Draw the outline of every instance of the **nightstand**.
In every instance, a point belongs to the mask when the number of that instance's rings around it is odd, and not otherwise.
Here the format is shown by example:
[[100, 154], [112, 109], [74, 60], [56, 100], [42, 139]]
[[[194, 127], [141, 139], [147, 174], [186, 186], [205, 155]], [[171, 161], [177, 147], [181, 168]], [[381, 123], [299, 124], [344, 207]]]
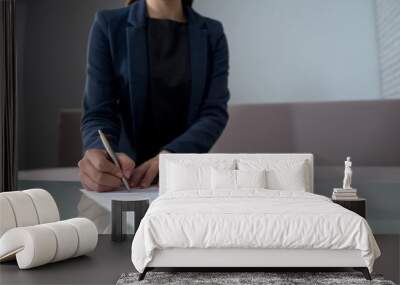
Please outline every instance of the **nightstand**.
[[357, 198], [359, 199], [351, 200], [334, 200], [332, 199], [333, 202], [342, 206], [343, 207], [356, 213], [364, 218], [366, 218], [366, 199], [362, 198]]
[[150, 199], [141, 199], [139, 200], [134, 200], [128, 201], [122, 200], [112, 200], [112, 210], [111, 214], [112, 218], [112, 233], [111, 235], [112, 241], [120, 242], [126, 239], [126, 234], [123, 233], [123, 228], [126, 228], [126, 216], [124, 216], [124, 212], [134, 211], [134, 223], [135, 227], [134, 231], [136, 232], [142, 219], [144, 216], [150, 204]]

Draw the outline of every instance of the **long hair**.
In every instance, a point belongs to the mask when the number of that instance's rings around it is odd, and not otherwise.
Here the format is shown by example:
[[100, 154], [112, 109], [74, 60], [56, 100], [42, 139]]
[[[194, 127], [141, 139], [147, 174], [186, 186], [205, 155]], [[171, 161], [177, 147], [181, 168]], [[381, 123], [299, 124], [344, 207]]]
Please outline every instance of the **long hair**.
[[[188, 6], [191, 7], [193, 3], [193, 0], [180, 0], [182, 1], [182, 5], [184, 6]], [[134, 4], [133, 3], [137, 0], [127, 0], [125, 1], [126, 5]]]

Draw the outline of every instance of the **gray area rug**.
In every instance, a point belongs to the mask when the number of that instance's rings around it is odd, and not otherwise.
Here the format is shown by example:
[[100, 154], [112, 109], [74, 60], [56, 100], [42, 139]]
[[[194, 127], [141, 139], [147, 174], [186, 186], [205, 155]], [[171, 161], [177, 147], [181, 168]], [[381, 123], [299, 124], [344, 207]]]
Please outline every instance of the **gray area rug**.
[[366, 280], [361, 273], [357, 272], [293, 272], [209, 272], [148, 272], [144, 280], [138, 281], [138, 273], [134, 273], [122, 274], [116, 284], [118, 285], [155, 284], [159, 285], [168, 284], [174, 285], [195, 284], [231, 285], [242, 284], [263, 284], [272, 285], [313, 284], [344, 285], [357, 284], [380, 285], [396, 285], [392, 281], [384, 280], [382, 276], [378, 275], [372, 275], [373, 281]]

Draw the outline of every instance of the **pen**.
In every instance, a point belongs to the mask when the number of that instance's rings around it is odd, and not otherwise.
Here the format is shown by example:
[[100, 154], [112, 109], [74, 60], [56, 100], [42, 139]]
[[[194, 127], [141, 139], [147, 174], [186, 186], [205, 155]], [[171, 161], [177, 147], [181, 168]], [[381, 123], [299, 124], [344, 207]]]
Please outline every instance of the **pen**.
[[[100, 130], [98, 130], [99, 135], [103, 145], [105, 148], [108, 154], [111, 158], [114, 164], [121, 170], [121, 167], [117, 158], [106, 137], [102, 131]], [[121, 178], [124, 185], [128, 192], [130, 191], [130, 188], [128, 183], [125, 177], [123, 177]]]

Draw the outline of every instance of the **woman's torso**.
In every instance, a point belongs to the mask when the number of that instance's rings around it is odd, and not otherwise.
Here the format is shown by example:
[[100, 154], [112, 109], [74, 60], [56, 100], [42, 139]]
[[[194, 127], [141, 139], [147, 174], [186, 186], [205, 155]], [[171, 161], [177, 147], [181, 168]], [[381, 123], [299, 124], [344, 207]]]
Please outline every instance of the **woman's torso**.
[[190, 63], [190, 55], [188, 39], [187, 23], [168, 20], [148, 18], [147, 28], [148, 80], [148, 90], [145, 113], [146, 127], [143, 131], [142, 135], [138, 139], [138, 160], [145, 160], [157, 155], [164, 146], [184, 132], [187, 126], [187, 117], [190, 92], [190, 82], [191, 78]]

